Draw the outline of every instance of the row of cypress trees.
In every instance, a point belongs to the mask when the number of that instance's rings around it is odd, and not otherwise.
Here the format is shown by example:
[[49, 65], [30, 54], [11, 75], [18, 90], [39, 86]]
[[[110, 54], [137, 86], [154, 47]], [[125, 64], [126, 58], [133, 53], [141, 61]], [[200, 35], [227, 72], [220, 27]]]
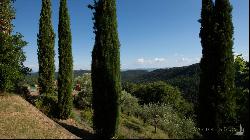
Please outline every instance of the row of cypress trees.
[[[93, 108], [94, 112], [93, 117], [93, 128], [98, 136], [106, 138], [111, 138], [116, 134], [119, 121], [119, 96], [121, 92], [120, 63], [120, 45], [118, 37], [116, 13], [116, 0], [99, 0], [94, 2], [94, 6], [88, 5], [94, 11], [93, 16], [94, 23], [95, 43], [92, 54], [92, 63], [91, 68], [93, 95]], [[71, 113], [72, 105], [72, 98], [71, 91], [72, 93], [73, 64], [72, 55], [70, 23], [66, 0], [60, 0], [59, 23], [58, 27], [59, 41], [59, 64], [58, 87], [58, 117], [62, 119], [67, 119]], [[42, 0], [42, 6], [39, 29], [38, 40], [39, 78], [40, 93], [49, 95], [54, 93], [54, 73], [55, 69], [54, 62], [54, 42], [55, 36], [51, 21], [51, 0]]]
[[202, 4], [201, 19], [200, 21], [201, 25], [200, 35], [202, 48], [202, 58], [200, 64], [201, 72], [200, 76], [199, 97], [198, 120], [199, 124], [199, 128], [201, 128], [203, 136], [206, 138], [224, 138], [229, 136], [230, 131], [224, 129], [224, 127], [228, 128], [234, 126], [235, 110], [235, 98], [233, 97], [235, 85], [234, 84], [234, 58], [232, 50], [233, 48], [233, 37], [232, 8], [230, 4], [229, 0], [215, 0], [215, 4], [212, 0], [202, 0]]
[[[70, 19], [69, 17], [66, 0], [60, 0], [59, 22], [58, 29], [59, 38], [58, 42], [59, 46], [58, 50], [59, 54], [58, 91], [58, 110], [57, 117], [62, 119], [66, 119], [70, 116], [72, 105], [72, 97], [71, 92], [72, 94], [73, 63], [71, 41]], [[40, 94], [44, 94], [47, 96], [49, 96], [55, 92], [54, 73], [55, 73], [54, 56], [55, 56], [54, 49], [55, 34], [53, 30], [51, 19], [51, 0], [42, 0], [42, 9], [40, 14], [39, 29], [38, 37], [37, 41], [38, 47], [39, 74], [38, 82], [40, 89]]]

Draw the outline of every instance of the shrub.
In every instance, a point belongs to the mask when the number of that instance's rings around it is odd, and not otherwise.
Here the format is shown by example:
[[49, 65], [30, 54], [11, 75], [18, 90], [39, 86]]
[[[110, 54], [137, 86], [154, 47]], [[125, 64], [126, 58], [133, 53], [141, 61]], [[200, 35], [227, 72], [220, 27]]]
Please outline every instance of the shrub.
[[133, 96], [129, 93], [125, 92], [127, 91], [122, 91], [121, 93], [120, 104], [122, 113], [124, 113], [128, 115], [135, 115], [139, 107], [138, 100], [137, 98]]
[[79, 84], [80, 84], [81, 88], [81, 92], [77, 94], [74, 100], [74, 103], [77, 108], [83, 109], [87, 108], [92, 107], [92, 98], [93, 94], [92, 91], [91, 78], [91, 74], [85, 73], [86, 74], [82, 74], [84, 75], [80, 77], [80, 76], [75, 79], [75, 82]]
[[86, 110], [81, 111], [81, 120], [83, 120], [88, 123], [88, 124], [92, 126], [93, 124], [92, 120], [93, 114], [93, 112], [91, 108], [87, 108], [89, 109], [84, 109]]
[[58, 100], [57, 96], [53, 95], [46, 95], [48, 96], [42, 95], [44, 96], [40, 96], [37, 100], [36, 98], [35, 105], [35, 106], [45, 114], [50, 117], [57, 117], [58, 113], [57, 115], [57, 104]]

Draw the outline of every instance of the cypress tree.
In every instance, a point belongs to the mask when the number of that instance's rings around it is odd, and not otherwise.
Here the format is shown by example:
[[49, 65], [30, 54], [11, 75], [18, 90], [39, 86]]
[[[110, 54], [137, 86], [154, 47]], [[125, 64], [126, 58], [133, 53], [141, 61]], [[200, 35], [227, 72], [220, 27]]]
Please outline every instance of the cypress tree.
[[59, 20], [58, 30], [59, 38], [59, 42], [58, 40], [59, 48], [58, 47], [59, 54], [59, 64], [58, 85], [58, 102], [59, 114], [59, 118], [63, 119], [67, 119], [69, 116], [71, 112], [72, 106], [72, 90], [73, 70], [72, 47], [71, 46], [72, 38], [71, 40], [70, 20], [69, 14], [68, 13], [67, 2], [66, 0], [62, 0], [60, 1]]
[[40, 89], [40, 94], [44, 94], [48, 95], [52, 93], [54, 93], [54, 74], [55, 70], [54, 59], [55, 52], [54, 54], [54, 46], [55, 34], [53, 30], [51, 19], [51, 0], [42, 0], [42, 7], [40, 15], [39, 26], [39, 32], [37, 36], [38, 37], [37, 42], [38, 48], [38, 52], [39, 72], [39, 76], [38, 81]]
[[23, 63], [26, 59], [26, 56], [25, 56], [23, 51], [23, 47], [27, 45], [27, 42], [26, 42], [22, 40], [23, 36], [19, 33], [15, 34], [12, 34], [13, 28], [12, 20], [15, 19], [15, 10], [13, 6], [13, 0], [1, 0], [0, 5], [0, 93], [3, 93], [7, 91], [11, 91], [16, 90], [19, 88], [19, 84], [27, 73], [31, 71], [31, 70], [23, 65]]
[[[229, 0], [215, 0], [215, 29], [216, 27], [215, 34], [215, 44], [216, 48], [215, 59], [217, 60], [215, 64], [217, 65], [216, 73], [217, 75], [215, 81], [216, 85], [215, 88], [217, 92], [216, 105], [217, 105], [216, 123], [216, 129], [218, 132], [218, 128], [228, 127], [232, 127], [234, 125], [235, 111], [236, 104], [234, 94], [235, 86], [234, 82], [235, 78], [234, 61], [233, 48], [233, 34], [234, 30], [232, 20], [232, 7]], [[227, 133], [216, 132], [219, 135], [223, 135], [228, 136], [227, 131], [223, 131]]]
[[211, 104], [216, 100], [215, 98], [215, 91], [213, 90], [214, 82], [215, 78], [216, 78], [214, 70], [216, 66], [213, 63], [217, 60], [215, 60], [213, 55], [215, 51], [214, 40], [214, 4], [212, 0], [202, 0], [202, 4], [201, 17], [200, 21], [201, 25], [200, 33], [199, 35], [201, 39], [202, 51], [202, 57], [200, 63], [201, 72], [200, 75], [199, 96], [198, 115], [199, 128], [201, 129], [201, 132], [205, 137], [211, 133], [212, 132], [207, 130], [213, 128], [213, 124], [215, 124], [214, 119], [211, 119], [211, 112], [214, 112], [216, 107]]
[[224, 129], [225, 126], [227, 129], [234, 124], [234, 120], [233, 120], [235, 113], [234, 111], [235, 103], [233, 96], [234, 88], [234, 75], [233, 62], [234, 62], [232, 49], [233, 43], [233, 27], [231, 15], [232, 8], [228, 0], [216, 0], [215, 5], [213, 4], [212, 0], [202, 0], [201, 26], [200, 37], [201, 37], [202, 51], [203, 54], [200, 65], [201, 69], [200, 79], [199, 96], [199, 107], [198, 116], [199, 126], [202, 130], [203, 136], [207, 138], [218, 138], [225, 137], [229, 136], [229, 131]]
[[94, 112], [93, 117], [93, 127], [97, 135], [101, 137], [107, 138], [111, 138], [116, 134], [119, 121], [119, 97], [121, 92], [120, 73], [120, 50], [119, 52], [120, 45], [118, 37], [117, 25], [116, 8], [116, 0], [97, 0], [99, 1], [94, 1], [94, 5], [88, 7], [94, 10], [94, 23], [95, 43], [92, 53], [92, 62], [91, 69], [92, 73], [91, 75], [92, 79], [93, 97], [93, 108]]

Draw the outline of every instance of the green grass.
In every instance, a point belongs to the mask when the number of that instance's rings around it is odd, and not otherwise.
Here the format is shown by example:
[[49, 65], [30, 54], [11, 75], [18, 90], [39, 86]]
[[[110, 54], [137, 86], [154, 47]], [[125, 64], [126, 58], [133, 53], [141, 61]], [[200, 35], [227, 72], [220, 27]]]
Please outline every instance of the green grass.
[[[165, 132], [158, 128], [157, 129], [157, 133], [154, 132], [154, 127], [150, 125], [146, 124], [144, 124], [142, 120], [138, 118], [132, 116], [128, 116], [123, 114], [120, 117], [120, 122], [119, 126], [118, 133], [115, 138], [120, 139], [168, 139], [169, 137]], [[90, 109], [86, 109], [81, 111], [81, 122], [88, 126], [90, 129], [92, 126], [92, 113]]]
[[128, 116], [123, 114], [122, 116], [121, 114], [120, 124], [118, 132], [117, 138], [122, 139], [167, 139], [169, 138], [167, 134], [163, 131], [161, 129], [157, 128], [157, 132], [155, 134], [154, 129], [154, 127], [150, 125], [146, 124], [144, 124], [142, 120], [138, 118], [132, 116]]
[[42, 139], [57, 139], [62, 138], [66, 139], [79, 138], [69, 132], [58, 124], [53, 121], [46, 116], [33, 106], [26, 101], [21, 97], [17, 95], [1, 95], [0, 98], [0, 138], [7, 139]]

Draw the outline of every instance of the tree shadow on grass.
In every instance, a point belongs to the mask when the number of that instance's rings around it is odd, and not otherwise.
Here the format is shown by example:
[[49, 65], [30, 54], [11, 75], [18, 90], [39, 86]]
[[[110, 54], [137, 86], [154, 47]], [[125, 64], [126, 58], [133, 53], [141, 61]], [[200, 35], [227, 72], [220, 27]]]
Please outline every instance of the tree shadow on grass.
[[65, 123], [59, 122], [57, 120], [57, 123], [61, 125], [63, 127], [69, 131], [73, 134], [83, 139], [96, 139], [97, 137], [93, 134], [83, 129], [79, 129], [79, 128], [72, 125], [69, 125]]

